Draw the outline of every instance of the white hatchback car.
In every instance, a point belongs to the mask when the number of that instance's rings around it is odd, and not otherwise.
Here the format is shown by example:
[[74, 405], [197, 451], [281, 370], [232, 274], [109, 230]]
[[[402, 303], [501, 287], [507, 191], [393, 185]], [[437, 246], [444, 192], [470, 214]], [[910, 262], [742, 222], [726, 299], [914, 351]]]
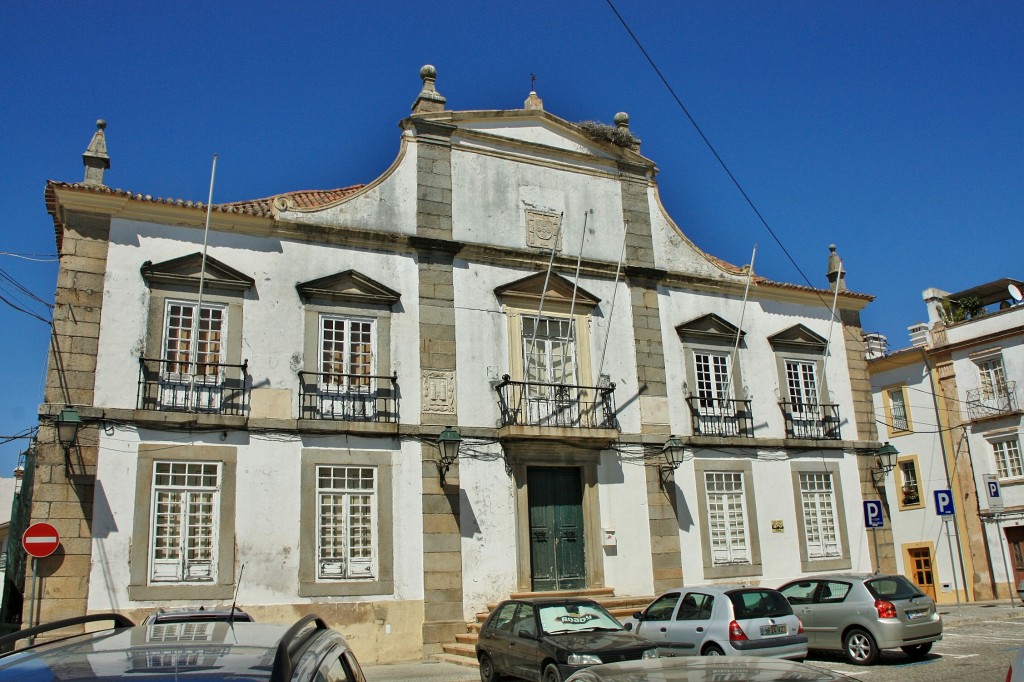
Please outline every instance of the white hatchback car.
[[625, 627], [656, 643], [661, 656], [700, 655], [740, 655], [803, 660], [807, 655], [807, 639], [800, 621], [784, 596], [774, 589], [707, 586], [672, 590], [661, 595], [643, 610], [624, 622]]

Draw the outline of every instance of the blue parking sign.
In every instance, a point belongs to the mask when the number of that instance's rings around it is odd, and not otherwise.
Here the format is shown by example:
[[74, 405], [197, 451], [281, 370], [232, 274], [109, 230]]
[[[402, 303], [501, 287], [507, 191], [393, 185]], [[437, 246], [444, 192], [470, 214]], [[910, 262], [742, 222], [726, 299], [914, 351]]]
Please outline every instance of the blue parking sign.
[[936, 509], [936, 514], [940, 516], [950, 516], [954, 514], [954, 503], [952, 494], [950, 489], [939, 489], [934, 491], [934, 497]]
[[882, 527], [884, 523], [883, 509], [881, 501], [877, 500], [868, 500], [863, 502], [865, 525], [868, 528], [875, 528]]

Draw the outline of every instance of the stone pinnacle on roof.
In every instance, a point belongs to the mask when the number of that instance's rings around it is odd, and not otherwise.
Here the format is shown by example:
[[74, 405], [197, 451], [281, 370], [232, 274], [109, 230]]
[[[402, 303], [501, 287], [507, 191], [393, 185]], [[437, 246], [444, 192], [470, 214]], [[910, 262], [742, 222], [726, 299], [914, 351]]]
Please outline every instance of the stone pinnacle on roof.
[[105, 120], [100, 119], [96, 122], [97, 130], [93, 135], [91, 141], [83, 155], [83, 162], [85, 170], [84, 184], [103, 186], [104, 171], [110, 167], [110, 161], [107, 153], [104, 130], [107, 124]]
[[846, 291], [847, 289], [845, 282], [845, 272], [841, 258], [836, 252], [836, 244], [829, 244], [830, 253], [828, 259], [828, 266], [827, 275], [830, 289], [834, 291]]
[[435, 86], [436, 75], [437, 75], [435, 67], [431, 65], [424, 65], [420, 70], [420, 76], [423, 82], [423, 87], [412, 106], [412, 114], [439, 112], [445, 110], [446, 98], [436, 91]]

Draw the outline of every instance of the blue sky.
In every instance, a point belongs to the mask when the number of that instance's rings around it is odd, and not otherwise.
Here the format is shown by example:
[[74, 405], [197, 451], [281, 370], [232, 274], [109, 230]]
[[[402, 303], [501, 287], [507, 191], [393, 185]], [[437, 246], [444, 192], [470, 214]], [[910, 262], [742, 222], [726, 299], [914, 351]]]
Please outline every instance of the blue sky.
[[[735, 264], [747, 263], [757, 243], [756, 272], [772, 279], [824, 287], [828, 244], [837, 243], [851, 289], [877, 296], [863, 316], [865, 330], [884, 332], [893, 348], [907, 346], [906, 326], [925, 317], [919, 293], [930, 286], [955, 291], [998, 278], [1024, 276], [1020, 263], [1024, 216], [1024, 4], [1016, 1], [708, 2], [612, 1], [790, 255], [785, 254], [731, 182], [604, 0], [415, 3], [382, 1], [373, 3], [140, 2], [6, 3], [0, 11], [0, 145], [4, 158], [4, 226], [0, 254], [0, 296], [45, 318], [50, 311], [18, 290], [13, 282], [52, 302], [56, 271], [53, 226], [42, 199], [46, 180], [81, 181], [81, 156], [100, 117], [108, 120], [109, 185], [156, 196], [206, 201], [212, 155], [219, 154], [214, 202], [236, 201], [303, 189], [326, 189], [370, 181], [386, 169], [399, 147], [398, 127], [420, 89], [419, 66], [433, 63], [449, 109], [520, 109], [534, 74], [546, 110], [571, 121], [611, 121], [616, 112], [627, 111], [644, 154], [658, 162], [660, 194], [669, 213], [699, 248]], [[0, 301], [0, 436], [13, 436], [34, 426], [44, 384], [48, 326]], [[10, 475], [26, 440], [0, 444], [0, 475]]]

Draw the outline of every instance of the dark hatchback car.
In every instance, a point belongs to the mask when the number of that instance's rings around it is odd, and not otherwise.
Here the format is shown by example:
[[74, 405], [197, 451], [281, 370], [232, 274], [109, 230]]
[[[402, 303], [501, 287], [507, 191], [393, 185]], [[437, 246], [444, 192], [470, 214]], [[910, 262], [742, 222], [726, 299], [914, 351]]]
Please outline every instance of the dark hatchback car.
[[476, 649], [482, 682], [495, 682], [500, 676], [505, 675], [541, 682], [560, 682], [576, 671], [592, 665], [657, 657], [657, 649], [653, 643], [625, 630], [620, 623], [596, 601], [580, 598], [543, 597], [508, 600], [500, 603], [482, 626]]
[[[135, 626], [124, 616], [114, 613], [77, 617], [30, 628], [0, 637], [0, 648], [8, 648], [16, 642], [40, 635], [52, 639], [0, 656], [0, 682], [82, 682], [144, 680], [148, 682], [200, 682], [365, 682], [365, 676], [342, 635], [329, 627], [317, 616], [306, 616], [291, 626], [254, 623], [217, 621], [164, 623]], [[104, 620], [114, 627], [81, 634], [66, 634], [69, 628], [91, 627]]]

